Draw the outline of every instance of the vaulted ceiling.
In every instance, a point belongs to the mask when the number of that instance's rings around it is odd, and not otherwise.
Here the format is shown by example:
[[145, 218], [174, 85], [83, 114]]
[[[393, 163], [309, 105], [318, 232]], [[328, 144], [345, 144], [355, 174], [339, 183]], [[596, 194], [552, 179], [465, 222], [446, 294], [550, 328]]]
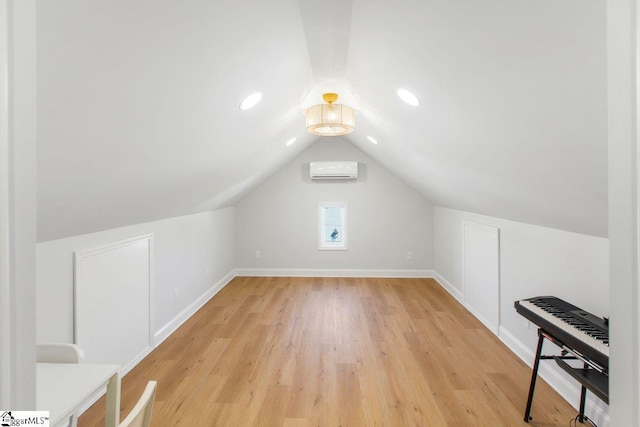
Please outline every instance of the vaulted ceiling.
[[[38, 241], [42, 241], [230, 206], [309, 146], [322, 140], [306, 132], [302, 107], [321, 102], [321, 92], [337, 90], [341, 101], [357, 107], [356, 130], [343, 140], [360, 148], [435, 204], [534, 224], [600, 236], [607, 236], [606, 21], [604, 0], [268, 0], [60, 0], [38, 2]], [[258, 90], [264, 94], [261, 103], [246, 112], [237, 107], [244, 97]], [[395, 93], [398, 88], [407, 88], [422, 100], [419, 107], [406, 106]], [[296, 143], [284, 146], [294, 136]]]

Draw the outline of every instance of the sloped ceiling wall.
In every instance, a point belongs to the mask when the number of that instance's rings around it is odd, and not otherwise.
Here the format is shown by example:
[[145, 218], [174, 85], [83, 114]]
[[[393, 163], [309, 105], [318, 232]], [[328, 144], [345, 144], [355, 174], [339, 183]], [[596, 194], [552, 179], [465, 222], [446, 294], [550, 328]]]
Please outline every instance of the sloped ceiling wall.
[[[38, 3], [38, 240], [42, 241], [233, 205], [249, 191], [316, 141], [305, 129], [301, 106], [319, 102], [322, 90], [338, 87], [342, 101], [358, 107], [356, 131], [347, 139], [438, 205], [598, 236], [607, 236], [606, 55], [605, 2], [600, 0], [363, 1], [274, 0], [270, 1], [152, 0], [59, 0]], [[423, 102], [416, 109], [405, 105], [394, 93], [400, 86], [413, 91]], [[245, 95], [261, 90], [264, 99], [250, 111], [237, 109]], [[286, 148], [285, 143], [295, 136], [296, 143]], [[366, 137], [373, 136], [379, 143], [373, 146]]]

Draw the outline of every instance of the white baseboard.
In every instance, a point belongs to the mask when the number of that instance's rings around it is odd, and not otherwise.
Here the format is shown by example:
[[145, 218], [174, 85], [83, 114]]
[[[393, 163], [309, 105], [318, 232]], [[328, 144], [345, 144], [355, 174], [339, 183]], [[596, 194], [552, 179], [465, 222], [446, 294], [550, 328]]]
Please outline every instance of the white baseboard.
[[214, 296], [232, 280], [237, 275], [235, 270], [233, 270], [224, 277], [192, 303], [183, 310], [169, 322], [157, 331], [154, 336], [154, 343], [156, 347], [165, 340]]
[[237, 276], [262, 277], [353, 277], [376, 278], [434, 278], [434, 270], [418, 270], [374, 269], [289, 269], [285, 268], [281, 269], [273, 269], [239, 268], [235, 270]]
[[468, 304], [463, 302], [463, 307], [473, 315], [489, 330], [497, 336], [499, 336], [499, 326], [493, 323], [483, 316], [483, 315]]
[[139, 363], [148, 355], [153, 351], [154, 347], [150, 345], [145, 349], [126, 365], [120, 369], [119, 374], [121, 378], [128, 373]]
[[441, 275], [437, 272], [433, 272], [435, 273], [433, 278], [446, 290], [459, 302], [462, 304], [463, 302], [462, 296], [462, 292], [454, 286], [447, 280]]

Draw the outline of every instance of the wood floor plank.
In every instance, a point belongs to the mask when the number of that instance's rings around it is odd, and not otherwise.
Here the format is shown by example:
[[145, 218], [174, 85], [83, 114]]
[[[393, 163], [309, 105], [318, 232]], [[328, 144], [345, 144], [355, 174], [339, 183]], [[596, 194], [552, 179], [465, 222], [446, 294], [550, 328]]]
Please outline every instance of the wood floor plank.
[[[576, 412], [543, 381], [539, 379], [533, 409], [533, 423], [527, 424], [522, 421], [531, 370], [433, 279], [237, 277], [222, 290], [122, 379], [121, 419], [133, 407], [149, 379], [159, 381], [151, 426], [281, 426], [285, 427], [350, 426], [533, 426], [566, 426]], [[101, 426], [104, 422], [104, 397], [79, 418], [79, 427]]]
[[283, 421], [282, 427], [311, 427], [310, 421], [308, 419], [300, 418], [285, 418], [284, 423]]

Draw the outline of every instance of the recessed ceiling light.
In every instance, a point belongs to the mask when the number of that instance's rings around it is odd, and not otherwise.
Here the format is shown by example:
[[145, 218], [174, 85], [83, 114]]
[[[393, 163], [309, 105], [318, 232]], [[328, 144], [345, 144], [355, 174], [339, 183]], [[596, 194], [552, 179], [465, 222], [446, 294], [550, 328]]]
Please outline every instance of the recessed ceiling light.
[[372, 137], [371, 136], [367, 136], [367, 139], [372, 143], [377, 145], [378, 143], [378, 141]]
[[293, 144], [296, 140], [295, 136], [294, 138], [292, 138], [286, 142], [286, 146], [289, 146]]
[[412, 106], [418, 106], [420, 103], [419, 99], [412, 93], [405, 89], [398, 89], [397, 92], [398, 95], [403, 101]]
[[260, 101], [262, 97], [262, 93], [258, 92], [257, 92], [250, 95], [243, 100], [239, 107], [241, 110], [245, 110], [249, 109], [253, 107]]

